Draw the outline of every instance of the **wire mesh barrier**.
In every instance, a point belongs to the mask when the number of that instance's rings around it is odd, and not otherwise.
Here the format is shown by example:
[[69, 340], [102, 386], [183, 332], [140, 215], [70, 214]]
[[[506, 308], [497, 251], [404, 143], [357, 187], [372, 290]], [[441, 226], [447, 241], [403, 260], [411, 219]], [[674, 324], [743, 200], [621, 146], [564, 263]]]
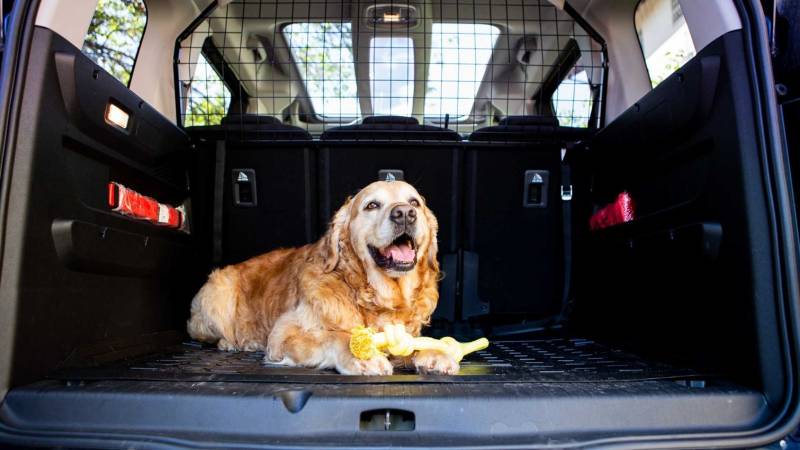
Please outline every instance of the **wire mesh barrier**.
[[[466, 136], [477, 129], [499, 125], [513, 125], [505, 119], [513, 117], [517, 125], [597, 128], [600, 123], [605, 70], [605, 50], [602, 42], [567, 4], [562, 10], [546, 0], [509, 0], [366, 2], [237, 0], [223, 7], [211, 7], [176, 42], [176, 75], [178, 84], [180, 120], [184, 126], [258, 123], [301, 127], [316, 136], [336, 127], [358, 124], [372, 116], [372, 128], [418, 129], [422, 131], [445, 128]], [[527, 122], [516, 116], [537, 117], [538, 122]]]

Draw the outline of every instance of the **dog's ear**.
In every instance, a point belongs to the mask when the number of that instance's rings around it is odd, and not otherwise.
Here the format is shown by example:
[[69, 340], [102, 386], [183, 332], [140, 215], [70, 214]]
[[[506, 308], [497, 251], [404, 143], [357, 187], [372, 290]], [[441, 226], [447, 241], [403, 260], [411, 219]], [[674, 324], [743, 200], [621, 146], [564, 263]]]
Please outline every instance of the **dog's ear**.
[[438, 273], [440, 270], [438, 259], [437, 257], [438, 253], [438, 221], [432, 212], [427, 206], [427, 203], [423, 209], [428, 227], [429, 228], [430, 242], [428, 248], [428, 254], [426, 255], [430, 269]]
[[350, 220], [350, 206], [352, 201], [352, 197], [348, 197], [344, 204], [335, 214], [324, 237], [323, 242], [324, 265], [323, 268], [326, 274], [334, 270], [338, 264], [342, 247], [344, 244], [343, 240]]

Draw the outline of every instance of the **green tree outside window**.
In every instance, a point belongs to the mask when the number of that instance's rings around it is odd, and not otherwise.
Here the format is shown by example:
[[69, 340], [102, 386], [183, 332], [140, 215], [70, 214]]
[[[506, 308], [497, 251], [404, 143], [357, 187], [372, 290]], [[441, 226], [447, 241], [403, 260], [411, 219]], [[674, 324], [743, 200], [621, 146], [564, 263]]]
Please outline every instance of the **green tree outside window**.
[[132, 72], [147, 20], [147, 12], [143, 0], [99, 0], [83, 46], [82, 52], [124, 84], [129, 85]]
[[190, 85], [186, 115], [184, 117], [184, 126], [197, 126], [218, 125], [226, 114], [231, 100], [231, 95], [227, 87], [204, 55], [201, 54], [195, 68], [195, 72]]

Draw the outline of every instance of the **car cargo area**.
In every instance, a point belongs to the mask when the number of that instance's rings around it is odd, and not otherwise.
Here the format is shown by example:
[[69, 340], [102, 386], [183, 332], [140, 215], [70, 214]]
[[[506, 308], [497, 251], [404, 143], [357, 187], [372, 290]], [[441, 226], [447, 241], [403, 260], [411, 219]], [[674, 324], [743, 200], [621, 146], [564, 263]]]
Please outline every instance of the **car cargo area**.
[[[89, 428], [112, 436], [169, 435], [167, 442], [207, 442], [221, 446], [233, 439], [278, 442], [282, 445], [374, 445], [388, 440], [410, 446], [440, 445], [442, 439], [467, 439], [476, 444], [548, 443], [539, 440], [545, 435], [557, 440], [558, 436], [579, 435], [599, 438], [623, 425], [630, 433], [650, 433], [657, 430], [701, 431], [706, 429], [735, 430], [756, 426], [769, 412], [762, 393], [721, 377], [663, 365], [579, 339], [550, 339], [494, 343], [488, 350], [466, 360], [458, 377], [421, 376], [408, 371], [385, 377], [342, 376], [330, 371], [264, 366], [259, 352], [230, 354], [186, 344], [131, 363], [72, 370], [12, 391], [6, 399], [4, 421], [21, 430], [76, 430]], [[464, 423], [472, 424], [469, 429], [461, 429]]]
[[[15, 142], [13, 177], [9, 183], [1, 292], [14, 321], [0, 417], [0, 432], [7, 442], [96, 448], [123, 442], [130, 448], [205, 447], [528, 446], [541, 447], [617, 444], [626, 440], [746, 435], [770, 424], [789, 398], [786, 332], [770, 193], [748, 60], [747, 29], [732, 29], [708, 41], [688, 62], [629, 106], [605, 109], [627, 73], [614, 70], [616, 51], [600, 24], [595, 29], [568, 0], [562, 9], [545, 0], [360, 2], [192, 1], [196, 11], [165, 44], [176, 96], [171, 116], [136, 93], [136, 77], [128, 88], [66, 38], [43, 26], [32, 27], [27, 74], [27, 83], [17, 129], [34, 133]], [[226, 352], [190, 339], [185, 328], [192, 299], [214, 268], [235, 264], [274, 249], [306, 245], [320, 239], [340, 204], [375, 180], [404, 180], [415, 186], [438, 219], [439, 303], [423, 335], [471, 340], [486, 335], [491, 346], [465, 357], [457, 376], [425, 375], [401, 367], [391, 376], [348, 376], [329, 371], [265, 363], [264, 352]], [[174, 229], [117, 213], [108, 200], [120, 185], [180, 209], [184, 222]], [[598, 212], [620, 205], [621, 198], [635, 205], [632, 217], [598, 226]], [[316, 47], [336, 64], [317, 73], [309, 56]], [[124, 127], [109, 121], [109, 104], [127, 114]], [[455, 63], [434, 48], [466, 47]], [[387, 80], [376, 79], [378, 59], [390, 73]]]
[[411, 369], [399, 370], [396, 375], [377, 379], [367, 376], [341, 376], [332, 371], [293, 367], [264, 363], [264, 352], [223, 352], [194, 343], [188, 343], [130, 362], [87, 369], [71, 369], [55, 375], [59, 379], [84, 381], [97, 379], [159, 381], [283, 382], [288, 381], [315, 383], [423, 382], [596, 382], [670, 380], [700, 388], [711, 374], [673, 367], [642, 359], [619, 350], [614, 350], [585, 339], [550, 338], [544, 339], [496, 342], [488, 349], [479, 352], [465, 361], [457, 377], [445, 380], [440, 376], [418, 375]]

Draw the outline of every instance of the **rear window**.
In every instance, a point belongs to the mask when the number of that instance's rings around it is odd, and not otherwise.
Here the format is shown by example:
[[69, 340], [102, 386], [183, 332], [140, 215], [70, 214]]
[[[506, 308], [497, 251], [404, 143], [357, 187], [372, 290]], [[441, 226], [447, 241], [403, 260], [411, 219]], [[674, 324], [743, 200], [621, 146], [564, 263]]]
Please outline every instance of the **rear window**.
[[[548, 2], [492, 1], [492, 7], [467, 8], [456, 2], [446, 2], [432, 9], [412, 4], [313, 2], [307, 3], [277, 2], [266, 8], [259, 2], [235, 0], [215, 9], [179, 46], [177, 66], [180, 113], [186, 115], [193, 103], [194, 87], [204, 85], [203, 75], [193, 68], [203, 43], [211, 43], [224, 61], [222, 78], [237, 89], [228, 111], [272, 116], [282, 122], [304, 127], [316, 136], [329, 127], [352, 123], [369, 116], [393, 115], [415, 117], [419, 122], [449, 127], [465, 135], [478, 128], [497, 124], [503, 117], [526, 115], [556, 116], [562, 125], [577, 127], [597, 127], [606, 66], [604, 46], [596, 36], [584, 29], [568, 7], [561, 9]], [[218, 83], [212, 70], [209, 79], [212, 85]]]
[[341, 23], [325, 22], [323, 23], [294, 23], [285, 27], [283, 32], [298, 72], [305, 86], [307, 97], [310, 101], [316, 114], [326, 117], [358, 117], [360, 113], [357, 95], [352, 43], [352, 27], [350, 23]]
[[441, 121], [448, 115], [457, 120], [466, 119], [471, 113], [479, 88], [484, 77], [500, 32], [498, 27], [487, 24], [433, 23], [430, 39], [430, 62], [425, 99], [425, 116]]
[[688, 27], [678, 0], [641, 0], [637, 6], [634, 18], [636, 30], [648, 71], [652, 87], [655, 87], [694, 56], [696, 52]]
[[143, 0], [99, 0], [82, 48], [82, 52], [128, 87], [147, 21], [147, 11]]
[[376, 37], [371, 39], [370, 52], [370, 95], [373, 115], [391, 115], [410, 116], [412, 112], [412, 105], [414, 94], [414, 45], [412, 39], [408, 37]]

